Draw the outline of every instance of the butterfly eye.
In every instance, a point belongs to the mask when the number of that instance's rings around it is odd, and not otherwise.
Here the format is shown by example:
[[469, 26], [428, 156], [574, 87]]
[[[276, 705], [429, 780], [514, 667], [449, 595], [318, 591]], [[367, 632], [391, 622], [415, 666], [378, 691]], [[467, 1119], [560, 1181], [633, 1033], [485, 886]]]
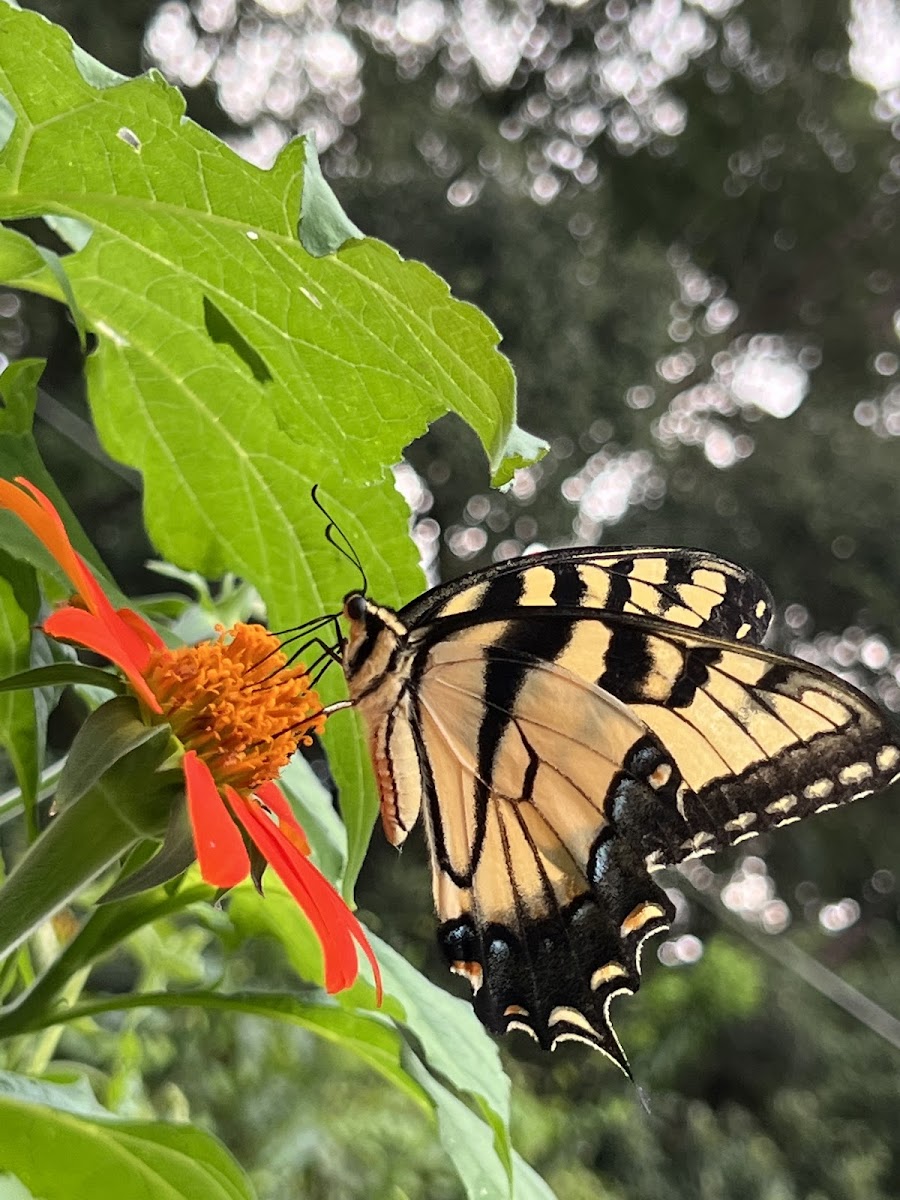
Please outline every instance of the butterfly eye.
[[349, 593], [344, 599], [344, 613], [347, 619], [354, 621], [361, 621], [365, 616], [367, 608], [366, 597], [362, 594], [357, 592], [355, 593]]

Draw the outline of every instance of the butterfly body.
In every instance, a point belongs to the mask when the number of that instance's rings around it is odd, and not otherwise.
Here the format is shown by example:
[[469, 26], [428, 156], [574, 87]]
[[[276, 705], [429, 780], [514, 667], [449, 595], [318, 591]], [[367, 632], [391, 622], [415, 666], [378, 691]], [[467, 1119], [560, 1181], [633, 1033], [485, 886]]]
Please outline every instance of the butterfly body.
[[773, 606], [766, 586], [745, 569], [697, 550], [586, 548], [551, 552], [497, 565], [431, 590], [396, 613], [355, 592], [344, 600], [350, 629], [342, 657], [350, 698], [366, 720], [387, 837], [399, 846], [422, 814], [431, 861], [440, 942], [451, 969], [470, 980], [477, 1014], [496, 1033], [520, 1028], [548, 1049], [567, 1039], [586, 1042], [628, 1067], [608, 1016], [611, 998], [639, 987], [641, 948], [648, 937], [669, 927], [673, 904], [651, 876], [654, 870], [728, 845], [887, 785], [900, 773], [900, 745], [875, 704], [827, 672], [760, 647]]

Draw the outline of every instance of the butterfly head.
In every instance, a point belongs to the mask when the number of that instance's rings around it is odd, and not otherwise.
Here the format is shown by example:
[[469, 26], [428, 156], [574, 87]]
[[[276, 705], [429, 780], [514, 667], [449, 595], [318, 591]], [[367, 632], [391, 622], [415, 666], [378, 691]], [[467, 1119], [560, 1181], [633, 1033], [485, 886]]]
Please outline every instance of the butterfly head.
[[358, 699], [363, 692], [372, 693], [393, 669], [397, 650], [406, 637], [408, 631], [393, 610], [370, 601], [363, 592], [356, 590], [346, 594], [343, 601], [343, 616], [350, 628], [343, 649], [343, 667], [352, 699]]

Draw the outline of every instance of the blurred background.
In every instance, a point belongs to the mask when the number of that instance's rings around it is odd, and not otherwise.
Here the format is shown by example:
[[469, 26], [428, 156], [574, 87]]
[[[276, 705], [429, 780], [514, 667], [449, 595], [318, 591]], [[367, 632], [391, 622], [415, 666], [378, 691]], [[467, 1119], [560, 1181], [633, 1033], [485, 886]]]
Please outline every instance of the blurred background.
[[[900, 392], [898, 254], [900, 164], [900, 14], [892, 0], [610, 0], [604, 3], [480, 0], [45, 0], [26, 4], [65, 26], [88, 52], [129, 76], [154, 65], [186, 92], [190, 115], [263, 167], [295, 133], [314, 131], [326, 175], [355, 223], [438, 271], [497, 323], [518, 376], [521, 424], [550, 441], [550, 454], [503, 495], [488, 490], [486, 464], [471, 432], [448, 418], [412, 447], [397, 478], [414, 511], [414, 531], [430, 581], [548, 545], [639, 543], [699, 545], [746, 564], [768, 581], [779, 603], [771, 644], [831, 667], [900, 711]], [[647, 950], [643, 990], [614, 1014], [651, 1112], [610, 1064], [572, 1045], [550, 1057], [515, 1039], [503, 1047], [513, 1082], [516, 1144], [564, 1200], [896, 1200], [900, 1191], [900, 819], [896, 790], [671, 875], [679, 917], [667, 940]], [[213, 1128], [254, 1174], [263, 1197], [456, 1197], [462, 1192], [422, 1116], [361, 1066], [300, 1032], [196, 1012], [130, 1015], [106, 1046], [66, 1033], [68, 1050], [110, 1072], [120, 1094]], [[105, 458], [87, 424], [76, 338], [64, 313], [38, 300], [0, 292], [0, 346], [7, 355], [49, 354], [38, 436], [50, 467], [125, 591], [159, 590], [159, 578], [146, 573], [138, 478]], [[427, 866], [417, 838], [400, 861], [376, 833], [359, 894], [365, 920], [441, 983], [456, 989], [436, 957]], [[192, 978], [203, 938], [187, 927], [137, 949], [143, 968]], [[264, 948], [228, 968], [245, 979], [276, 978], [287, 969]]]

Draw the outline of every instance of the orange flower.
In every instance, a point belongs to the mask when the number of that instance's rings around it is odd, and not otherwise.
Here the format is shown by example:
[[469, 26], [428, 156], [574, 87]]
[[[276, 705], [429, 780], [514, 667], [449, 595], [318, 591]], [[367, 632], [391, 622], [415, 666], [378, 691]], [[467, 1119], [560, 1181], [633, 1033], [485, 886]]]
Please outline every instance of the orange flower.
[[217, 639], [169, 650], [154, 629], [133, 609], [115, 609], [86, 564], [70, 542], [61, 519], [49, 499], [27, 480], [18, 478], [17, 485], [0, 479], [0, 506], [14, 512], [43, 544], [70, 580], [77, 596], [45, 620], [42, 628], [54, 638], [74, 642], [110, 660], [123, 672], [149, 724], [168, 723], [184, 750], [182, 761], [188, 810], [201, 877], [214, 887], [230, 888], [248, 877], [251, 866], [244, 833], [285, 884], [314, 928], [323, 948], [326, 989], [333, 994], [351, 985], [358, 974], [357, 944], [372, 965], [379, 1001], [382, 993], [379, 967], [362, 927], [332, 886], [309, 860], [310, 847], [275, 779], [296, 748], [325, 726], [322, 706], [302, 665], [290, 667], [277, 639], [258, 625], [237, 624], [228, 632], [219, 626]]

